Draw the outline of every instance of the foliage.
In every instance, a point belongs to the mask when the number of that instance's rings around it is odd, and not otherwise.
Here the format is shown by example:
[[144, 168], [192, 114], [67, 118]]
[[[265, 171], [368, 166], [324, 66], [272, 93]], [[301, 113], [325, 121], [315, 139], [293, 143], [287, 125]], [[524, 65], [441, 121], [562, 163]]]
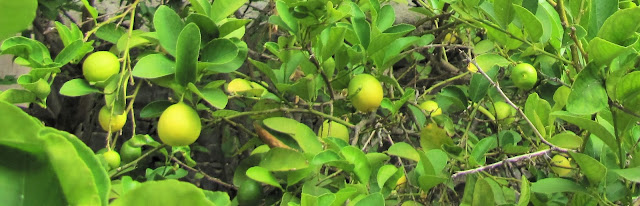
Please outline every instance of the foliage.
[[[629, 205], [638, 202], [640, 115], [640, 51], [640, 9], [635, 1], [583, 0], [417, 0], [417, 6], [409, 9], [421, 18], [412, 24], [398, 22], [392, 4], [409, 4], [405, 1], [363, 0], [278, 0], [269, 3], [273, 11], [266, 21], [270, 37], [255, 49], [248, 42], [247, 28], [263, 22], [236, 17], [234, 13], [249, 2], [230, 0], [189, 0], [185, 7], [170, 4], [153, 7], [136, 0], [127, 2], [126, 8], [109, 18], [98, 17], [98, 11], [85, 0], [82, 5], [95, 25], [87, 31], [55, 21], [55, 26], [64, 48], [52, 59], [48, 46], [37, 40], [21, 36], [7, 38], [0, 47], [1, 54], [15, 55], [15, 62], [32, 69], [16, 80], [23, 88], [0, 92], [0, 154], [0, 178], [11, 183], [0, 199], [12, 205], [52, 204], [125, 205], [151, 204], [158, 205], [219, 205], [256, 204], [252, 196], [260, 196], [257, 204], [272, 205], [559, 205]], [[191, 140], [207, 138], [199, 129], [174, 129], [170, 132], [189, 133], [187, 144], [160, 141], [157, 132], [135, 133], [118, 145], [119, 133], [107, 132], [105, 150], [94, 152], [74, 135], [44, 125], [12, 104], [30, 102], [44, 108], [51, 91], [71, 97], [93, 95], [102, 98], [111, 116], [134, 114], [133, 106], [142, 85], [153, 85], [156, 91], [170, 91], [172, 97], [151, 102], [141, 109], [140, 118], [157, 120], [172, 104], [184, 107], [202, 129], [227, 125], [252, 138], [243, 141], [224, 135], [219, 153], [239, 159], [232, 178], [220, 179], [207, 175], [195, 158], [201, 147]], [[101, 82], [69, 77], [60, 88], [50, 87], [63, 68], [77, 68], [88, 53], [106, 46], [121, 60], [120, 72]], [[367, 87], [353, 89], [349, 82], [360, 75], [382, 87], [381, 103], [376, 93], [359, 96]], [[190, 173], [229, 189], [211, 192], [186, 181]], [[318, 132], [325, 121], [346, 127], [349, 138], [332, 137], [331, 132]], [[106, 151], [120, 151], [123, 163], [110, 168], [101, 156]], [[536, 76], [537, 81], [518, 82], [518, 66], [527, 64], [527, 76]], [[146, 169], [145, 177], [125, 176], [137, 167]], [[150, 30], [135, 25], [136, 17], [147, 20]], [[143, 164], [154, 155], [160, 155], [159, 164]], [[363, 109], [356, 105], [373, 98], [376, 102]], [[41, 10], [57, 7], [50, 3]], [[426, 111], [423, 102], [431, 102]]]

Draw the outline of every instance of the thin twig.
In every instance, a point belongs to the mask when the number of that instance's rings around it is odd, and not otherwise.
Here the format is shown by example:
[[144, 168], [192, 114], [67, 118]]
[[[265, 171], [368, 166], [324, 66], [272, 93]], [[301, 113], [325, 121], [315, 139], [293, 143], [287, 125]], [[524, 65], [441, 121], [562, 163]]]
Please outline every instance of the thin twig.
[[225, 182], [217, 178], [211, 176], [203, 172], [202, 170], [193, 168], [187, 165], [181, 161], [177, 159], [178, 158], [172, 156], [171, 159], [183, 167], [194, 172], [199, 173], [209, 180], [231, 189], [238, 190], [238, 186], [237, 188], [236, 186]]
[[496, 168], [501, 166], [506, 163], [515, 163], [526, 159], [530, 159], [534, 157], [540, 156], [548, 154], [553, 150], [550, 149], [546, 149], [544, 150], [532, 153], [521, 155], [506, 159], [502, 161], [498, 162], [488, 165], [473, 169], [466, 170], [457, 172], [450, 177], [453, 179], [455, 179], [459, 177], [463, 177], [467, 175], [467, 174], [471, 174]]

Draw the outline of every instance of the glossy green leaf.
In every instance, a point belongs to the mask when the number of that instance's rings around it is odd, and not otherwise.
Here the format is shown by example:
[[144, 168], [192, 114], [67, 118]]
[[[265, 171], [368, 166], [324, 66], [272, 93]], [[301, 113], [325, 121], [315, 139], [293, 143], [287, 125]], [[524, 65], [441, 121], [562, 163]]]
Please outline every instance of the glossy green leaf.
[[453, 141], [450, 136], [448, 136], [445, 130], [439, 127], [435, 124], [429, 124], [421, 130], [420, 135], [420, 146], [425, 150], [437, 149], [441, 149], [442, 145], [446, 144], [449, 145], [453, 145]]
[[136, 64], [133, 69], [132, 74], [133, 76], [141, 78], [156, 78], [165, 76], [176, 73], [176, 68], [175, 63], [163, 55], [161, 54], [151, 54], [141, 58]]
[[377, 185], [378, 183], [379, 188], [382, 188], [387, 180], [390, 178], [397, 172], [397, 170], [399, 169], [392, 165], [387, 165], [389, 164], [380, 167], [376, 176], [377, 180]]
[[393, 25], [396, 19], [395, 11], [394, 11], [392, 6], [390, 5], [386, 5], [381, 8], [377, 18], [376, 25], [377, 28], [381, 31], [383, 31], [387, 29]]
[[372, 172], [368, 161], [364, 153], [359, 149], [355, 147], [351, 146], [346, 146], [341, 149], [341, 153], [347, 161], [355, 166], [353, 171], [360, 182], [364, 184], [368, 183]]
[[470, 163], [480, 165], [484, 165], [486, 161], [486, 159], [485, 154], [489, 151], [497, 147], [497, 142], [495, 138], [484, 138], [477, 143], [473, 149], [470, 156], [474, 158], [470, 160]]
[[364, 49], [367, 49], [370, 43], [371, 35], [370, 37], [370, 32], [371, 30], [369, 22], [366, 21], [366, 16], [356, 3], [352, 2], [351, 5], [351, 23], [358, 39], [360, 44], [362, 45]]
[[220, 33], [218, 26], [213, 21], [208, 15], [203, 14], [191, 13], [185, 20], [185, 24], [194, 23], [197, 25], [201, 32], [202, 44], [206, 43], [215, 38], [219, 37]]
[[555, 116], [577, 126], [590, 132], [601, 140], [608, 146], [609, 146], [614, 153], [617, 153], [618, 149], [618, 145], [616, 140], [612, 133], [608, 131], [605, 127], [598, 123], [592, 120], [574, 115], [570, 113], [562, 111], [558, 111], [551, 114], [551, 115]]
[[[319, 37], [322, 44], [321, 61], [324, 62], [333, 55], [342, 44], [344, 44], [344, 39], [346, 31], [346, 28], [340, 27], [328, 27], [324, 30], [323, 30]], [[327, 74], [330, 76], [332, 74]]]
[[640, 29], [640, 25], [634, 20], [640, 19], [640, 7], [635, 7], [635, 8], [619, 10], [605, 20], [600, 29], [597, 36], [603, 39], [619, 45], [626, 46], [625, 42], [630, 38]]
[[584, 70], [579, 73], [571, 89], [571, 90], [566, 107], [569, 112], [580, 115], [589, 115], [600, 111], [608, 107], [608, 97], [605, 89], [603, 80], [599, 75], [599, 69], [593, 64], [589, 64]]
[[203, 49], [202, 53], [201, 60], [214, 64], [222, 64], [227, 63], [231, 61], [238, 56], [239, 49], [231, 40], [227, 39], [215, 39], [208, 43]]
[[[116, 44], [123, 34], [125, 34], [125, 31], [123, 27], [118, 26], [114, 23], [110, 23], [104, 25], [99, 28], [98, 29], [95, 34], [96, 36], [97, 37], [101, 39], [111, 43]], [[74, 23], [70, 26], [74, 27]], [[81, 40], [82, 36], [80, 36]]]
[[223, 19], [231, 15], [243, 5], [248, 1], [246, 0], [216, 0], [218, 1], [214, 1], [212, 5], [210, 10], [215, 12], [211, 12], [210, 15], [211, 19], [215, 22], [218, 22]]
[[126, 193], [109, 205], [115, 206], [128, 205], [156, 205], [160, 206], [179, 205], [185, 205], [204, 206], [215, 205], [209, 201], [201, 189], [190, 183], [173, 180], [164, 180], [160, 181], [148, 181], [141, 184], [132, 190]]
[[37, 78], [32, 75], [26, 74], [22, 75], [18, 78], [17, 83], [19, 84], [25, 89], [35, 94], [38, 98], [42, 99], [46, 99], [46, 98], [49, 94], [51, 90], [49, 83], [44, 79], [42, 78]]
[[522, 175], [521, 180], [520, 193], [520, 197], [517, 204], [519, 206], [528, 206], [530, 201], [531, 195], [530, 183], [528, 179], [527, 179], [525, 175]]
[[564, 30], [561, 23], [559, 15], [555, 10], [551, 4], [544, 0], [538, 0], [539, 5], [536, 12], [536, 16], [541, 22], [543, 26], [544, 33], [546, 33], [549, 35], [548, 39], [550, 44], [558, 51], [561, 47]]
[[270, 171], [288, 171], [301, 169], [305, 168], [309, 166], [308, 162], [303, 154], [294, 150], [276, 147], [268, 151], [265, 155], [260, 163], [260, 167], [264, 168]]
[[625, 179], [635, 182], [640, 182], [640, 167], [635, 167], [633, 168], [620, 169], [616, 169], [610, 170], [614, 173]]
[[131, 36], [127, 35], [122, 35], [118, 40], [116, 44], [117, 50], [117, 51], [121, 53], [128, 49], [145, 46], [152, 45], [158, 38], [158, 33], [154, 32], [147, 32], [139, 30], [134, 30], [131, 32]]
[[355, 206], [384, 206], [384, 197], [381, 193], [377, 192], [375, 193], [370, 194], [362, 199], [361, 199], [355, 203]]
[[390, 147], [389, 148], [387, 152], [388, 154], [393, 155], [412, 160], [417, 162], [421, 159], [420, 158], [419, 154], [414, 147], [407, 143], [403, 142], [399, 142], [394, 144]]
[[596, 186], [602, 181], [604, 177], [606, 177], [607, 172], [607, 168], [601, 163], [595, 159], [585, 154], [570, 152], [570, 154], [573, 159], [579, 166], [581, 170], [581, 173], [585, 175], [591, 184], [591, 185]]
[[369, 46], [367, 55], [373, 55], [379, 52], [385, 51], [384, 48], [388, 46], [392, 43], [399, 38], [412, 31], [416, 29], [414, 26], [406, 24], [401, 24], [392, 27], [386, 30], [382, 33], [372, 37], [371, 43]]
[[549, 139], [549, 143], [550, 142], [556, 146], [569, 149], [579, 149], [583, 144], [583, 139], [575, 134], [569, 131], [566, 131], [555, 135], [551, 138]]
[[561, 192], [582, 192], [586, 193], [587, 192], [586, 188], [578, 184], [571, 180], [562, 178], [545, 178], [533, 183], [531, 186], [531, 191], [538, 193], [549, 194]]
[[97, 21], [98, 15], [98, 11], [90, 4], [88, 0], [81, 0], [81, 1], [86, 9], [94, 20], [95, 21]]
[[487, 181], [483, 177], [482, 179], [478, 179], [475, 185], [473, 196], [472, 206], [473, 205], [495, 205], [494, 195], [491, 187]]
[[179, 35], [176, 47], [177, 47], [176, 54], [176, 69], [175, 78], [178, 83], [183, 86], [187, 86], [189, 82], [190, 83], [194, 83], [196, 81], [197, 71], [197, 63], [199, 54], [200, 42], [201, 40], [200, 35], [200, 31], [194, 23], [189, 23], [191, 24], [186, 25]]
[[[83, 35], [76, 24], [70, 24], [70, 29], [63, 24], [57, 21], [55, 21], [55, 26], [58, 33], [62, 41], [64, 46], [70, 45], [73, 42], [77, 40], [82, 40], [84, 36]], [[107, 24], [109, 25], [105, 25], [105, 26], [114, 25], [112, 24]], [[98, 31], [97, 33], [96, 31], [96, 37], [97, 35]]]
[[194, 85], [191, 83], [189, 83], [188, 86], [189, 89], [212, 106], [218, 109], [224, 109], [226, 106], [228, 102], [228, 98], [227, 96], [221, 89], [217, 88], [205, 88], [199, 89]]
[[611, 42], [598, 37], [594, 37], [589, 43], [587, 50], [590, 55], [598, 65], [607, 65], [615, 58], [626, 50], [626, 48]]
[[297, 125], [297, 126], [295, 134], [293, 137], [298, 143], [303, 151], [312, 155], [315, 155], [319, 153], [323, 150], [323, 146], [320, 140], [314, 131], [306, 125], [301, 123]]
[[244, 63], [248, 55], [248, 48], [246, 43], [245, 42], [235, 38], [230, 39], [235, 45], [237, 49], [238, 47], [238, 54], [234, 59], [229, 62], [221, 64], [216, 64], [209, 66], [206, 68], [208, 71], [222, 73], [227, 73], [232, 72], [240, 68]]
[[[489, 89], [492, 85], [491, 84], [482, 74], [478, 73], [475, 73], [471, 78], [471, 80], [469, 88], [469, 98], [470, 98], [472, 102], [478, 102], [485, 97]], [[478, 69], [483, 69], [488, 76], [493, 79], [495, 79], [498, 73], [499, 69], [489, 69], [493, 66], [489, 67], [483, 67], [482, 65], [478, 64], [481, 67]]]
[[169, 101], [163, 100], [158, 100], [160, 101], [155, 101], [148, 104], [140, 111], [140, 117], [143, 118], [155, 118], [160, 116], [166, 108], [172, 105], [173, 105], [173, 103]]
[[494, 0], [493, 3], [493, 7], [495, 14], [496, 17], [501, 26], [504, 28], [513, 21], [514, 15], [515, 17], [515, 12], [513, 7], [512, 4], [512, 0]]
[[6, 90], [1, 92], [0, 95], [0, 101], [5, 101], [12, 104], [24, 103], [35, 102], [36, 98], [36, 94], [32, 92], [27, 90], [17, 89], [8, 89]]
[[48, 160], [53, 169], [56, 174], [61, 186], [63, 194], [64, 194], [68, 203], [74, 205], [98, 205], [102, 202], [100, 197], [92, 175], [86, 175], [91, 173], [91, 172], [87, 165], [77, 154], [73, 155], [69, 155], [69, 151], [75, 151], [73, 144], [69, 142], [66, 138], [61, 135], [52, 132], [50, 133], [45, 133], [40, 136]]
[[241, 36], [235, 36], [233, 35], [239, 33], [244, 34], [245, 30], [245, 25], [252, 21], [248, 19], [227, 19], [226, 22], [219, 27], [220, 37], [223, 38], [229, 38], [234, 37], [241, 38]]
[[622, 77], [615, 85], [615, 97], [625, 108], [630, 109], [637, 112], [640, 107], [640, 103], [639, 105], [640, 100], [638, 96], [640, 95], [640, 81], [637, 80], [640, 79], [640, 71], [634, 71]]
[[525, 105], [524, 112], [527, 117], [533, 123], [536, 128], [541, 134], [542, 136], [546, 137], [547, 135], [546, 127], [550, 125], [550, 118], [549, 114], [551, 110], [550, 104], [545, 100], [540, 98], [537, 93], [531, 93], [527, 99]]
[[214, 191], [202, 190], [202, 191], [207, 199], [215, 205], [218, 206], [218, 205], [227, 206], [231, 204], [231, 200], [228, 193], [227, 192], [219, 191]]
[[73, 79], [64, 83], [60, 89], [60, 94], [67, 96], [75, 97], [76, 96], [81, 96], [93, 93], [96, 93], [101, 92], [96, 88], [92, 87], [86, 80], [82, 79]]
[[154, 15], [153, 22], [155, 28], [157, 33], [160, 44], [170, 55], [176, 56], [176, 47], [178, 40], [178, 38], [185, 25], [176, 12], [167, 6], [161, 5], [156, 11]]
[[3, 25], [0, 29], [0, 42], [1, 42], [8, 37], [13, 36], [17, 33], [28, 28], [31, 24], [35, 18], [38, 1], [34, 0], [14, 1], [5, 0], [0, 2], [0, 25]]
[[54, 61], [59, 64], [63, 65], [68, 63], [74, 59], [76, 59], [80, 54], [84, 55], [83, 51], [84, 42], [81, 40], [76, 40], [64, 48], [56, 57]]
[[537, 19], [535, 15], [525, 8], [515, 4], [513, 4], [513, 8], [515, 13], [523, 24], [525, 31], [529, 34], [531, 39], [535, 42], [541, 41], [540, 40], [540, 39], [543, 33], [542, 23]]
[[295, 34], [298, 32], [298, 23], [296, 19], [291, 13], [289, 9], [289, 7], [284, 1], [278, 0], [280, 1], [276, 1], [276, 9], [278, 13], [280, 21], [284, 23], [287, 28], [289, 28], [292, 33]]
[[250, 168], [246, 171], [247, 178], [248, 177], [256, 181], [264, 183], [272, 186], [277, 187], [282, 189], [281, 185], [279, 184], [277, 180], [271, 173], [268, 169], [259, 166], [255, 166]]

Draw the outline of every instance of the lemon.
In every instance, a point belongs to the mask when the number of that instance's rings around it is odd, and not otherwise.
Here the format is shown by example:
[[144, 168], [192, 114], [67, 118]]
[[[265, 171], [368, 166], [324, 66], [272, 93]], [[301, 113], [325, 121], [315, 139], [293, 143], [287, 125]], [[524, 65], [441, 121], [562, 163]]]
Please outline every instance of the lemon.
[[99, 51], [89, 55], [84, 61], [82, 66], [83, 74], [86, 80], [90, 82], [99, 82], [107, 80], [110, 77], [120, 72], [120, 63], [117, 57], [112, 53], [105, 51]]
[[429, 100], [419, 104], [420, 108], [424, 110], [432, 116], [432, 117], [437, 116], [442, 114], [442, 110], [439, 107], [436, 101]]
[[[561, 155], [556, 155], [551, 159], [552, 165], [556, 165], [556, 166], [552, 166], [551, 169], [554, 173], [558, 174], [558, 176], [567, 176], [571, 171], [571, 165], [569, 160], [565, 157]], [[557, 166], [561, 166], [559, 167], [555, 167]]]
[[117, 114], [111, 115], [111, 111], [105, 106], [104, 106], [100, 109], [98, 118], [99, 122], [99, 123], [103, 130], [107, 131], [116, 132], [121, 130], [125, 124], [127, 119], [127, 113], [125, 113], [118, 115]]
[[158, 129], [157, 127], [158, 134], [162, 142], [170, 146], [186, 146], [195, 142], [200, 134], [202, 125], [201, 124], [199, 116], [195, 110], [183, 102], [178, 103], [170, 106], [161, 114], [158, 124]]
[[533, 88], [537, 81], [537, 74], [536, 69], [531, 65], [526, 63], [522, 63], [517, 65], [512, 69], [510, 77], [516, 87], [527, 90]]
[[380, 105], [383, 98], [383, 92], [381, 83], [377, 79], [371, 75], [367, 74], [358, 74], [349, 82], [348, 91], [351, 101], [354, 107], [359, 111], [364, 112], [368, 112], [376, 110]]

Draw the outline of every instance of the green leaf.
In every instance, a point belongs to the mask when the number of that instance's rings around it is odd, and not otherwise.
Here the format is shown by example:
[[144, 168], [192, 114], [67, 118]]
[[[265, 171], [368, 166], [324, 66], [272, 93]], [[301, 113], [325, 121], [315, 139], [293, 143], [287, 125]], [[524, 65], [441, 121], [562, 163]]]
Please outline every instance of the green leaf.
[[27, 90], [35, 94], [38, 98], [42, 99], [46, 99], [46, 98], [49, 94], [51, 90], [49, 83], [44, 79], [42, 78], [37, 78], [32, 75], [28, 74], [24, 74], [26, 75], [22, 75], [18, 78], [17, 83]]
[[211, 19], [215, 22], [218, 22], [223, 19], [231, 15], [243, 5], [248, 1], [246, 0], [216, 0], [218, 1], [214, 1], [212, 5], [210, 10], [215, 12], [211, 12], [210, 15]]
[[[324, 30], [323, 30], [319, 37], [322, 44], [322, 49], [320, 62], [324, 62], [332, 56], [344, 42], [344, 38], [346, 33], [346, 28], [340, 27], [328, 27]], [[326, 74], [331, 76], [332, 74]]]
[[587, 190], [583, 186], [578, 184], [571, 180], [562, 178], [547, 178], [539, 180], [531, 185], [531, 191], [538, 193], [549, 194], [561, 192], [580, 192], [587, 193]]
[[0, 93], [0, 101], [5, 101], [12, 104], [24, 103], [35, 102], [36, 98], [36, 94], [32, 92], [27, 90], [17, 89], [10, 89], [6, 90], [1, 92], [3, 93]]
[[167, 52], [173, 56], [176, 56], [176, 47], [178, 40], [178, 38], [185, 25], [176, 12], [167, 6], [161, 4], [154, 14], [153, 23], [157, 33], [160, 44]]
[[219, 37], [220, 32], [218, 27], [208, 15], [199, 14], [195, 13], [191, 13], [185, 20], [185, 24], [194, 23], [198, 26], [201, 32], [202, 39], [202, 43], [206, 43], [213, 39], [217, 37]]
[[193, 83], [189, 83], [188, 86], [189, 89], [212, 106], [218, 109], [224, 109], [226, 106], [228, 102], [228, 98], [226, 94], [219, 88], [208, 88], [198, 89]]
[[549, 139], [549, 143], [550, 142], [556, 146], [569, 149], [579, 149], [583, 144], [583, 139], [575, 134], [569, 131], [565, 131], [563, 132], [555, 135], [551, 138]]
[[85, 55], [83, 54], [85, 53], [81, 53], [83, 50], [84, 42], [81, 40], [77, 40], [64, 47], [64, 48], [56, 57], [54, 61], [59, 64], [62, 65], [66, 64], [75, 59], [81, 54]]
[[[561, 47], [564, 30], [561, 24], [559, 14], [555, 10], [552, 5], [550, 5], [547, 1], [543, 0], [538, 0], [539, 5], [536, 12], [536, 16], [541, 22], [543, 26], [543, 40], [546, 34], [549, 42], [557, 51]], [[545, 40], [541, 42], [547, 42]]]
[[630, 38], [640, 29], [640, 24], [635, 20], [640, 19], [640, 7], [635, 7], [635, 8], [619, 10], [605, 20], [600, 29], [597, 36], [603, 39], [618, 45], [626, 46], [625, 42]]
[[149, 79], [161, 77], [173, 74], [176, 72], [176, 68], [175, 63], [168, 58], [161, 54], [151, 54], [143, 57], [137, 62], [132, 71], [132, 75], [136, 77]]
[[297, 126], [295, 134], [293, 137], [298, 143], [304, 152], [313, 155], [315, 155], [319, 153], [323, 150], [323, 146], [320, 140], [314, 131], [306, 125], [301, 123], [300, 122]]
[[82, 79], [73, 79], [64, 83], [60, 89], [60, 94], [67, 96], [75, 97], [76, 96], [81, 96], [93, 93], [96, 93], [101, 92], [96, 88], [92, 87], [86, 80]]
[[55, 23], [56, 29], [62, 41], [64, 46], [67, 46], [73, 42], [77, 40], [82, 40], [84, 36], [82, 32], [81, 32], [76, 24], [72, 24], [70, 25], [71, 29], [68, 28], [63, 24], [57, 21]]
[[527, 179], [525, 175], [522, 175], [521, 179], [520, 196], [517, 206], [528, 206], [530, 201], [531, 195], [530, 187], [530, 183], [528, 179]]
[[395, 166], [386, 164], [388, 165], [386, 165], [382, 166], [378, 171], [377, 176], [376, 174], [377, 182], [379, 188], [383, 188], [383, 185], [384, 187], [386, 181], [394, 175], [398, 170]]
[[541, 37], [543, 33], [543, 29], [542, 24], [536, 17], [535, 15], [525, 8], [515, 4], [513, 4], [513, 6], [515, 13], [523, 24], [524, 28], [534, 42], [539, 42]]
[[[104, 25], [99, 28], [98, 29], [95, 34], [96, 36], [97, 37], [108, 42], [115, 44], [117, 44], [118, 40], [122, 37], [125, 32], [124, 28], [118, 26], [114, 23], [110, 23]], [[74, 25], [76, 24], [72, 24], [72, 28]]]
[[396, 19], [395, 12], [392, 6], [390, 5], [386, 5], [381, 8], [377, 18], [376, 25], [377, 28], [381, 31], [383, 31], [387, 29], [393, 25]]
[[279, 184], [277, 180], [270, 172], [270, 171], [262, 167], [258, 166], [256, 166], [249, 168], [246, 172], [247, 177], [248, 177], [256, 181], [264, 183], [282, 189], [281, 185]]
[[552, 120], [550, 123], [550, 118], [549, 114], [551, 110], [550, 104], [545, 100], [540, 98], [537, 93], [531, 93], [527, 99], [525, 105], [525, 109], [524, 113], [532, 122], [536, 128], [541, 134], [542, 136], [546, 137], [547, 135], [546, 127], [552, 124]]
[[599, 68], [592, 64], [588, 64], [586, 68], [579, 73], [571, 89], [571, 90], [566, 107], [569, 112], [580, 115], [589, 115], [600, 111], [608, 107], [608, 98], [603, 81], [599, 75]]
[[478, 179], [475, 185], [473, 196], [472, 206], [473, 205], [495, 205], [494, 195], [491, 187], [487, 181], [483, 177], [482, 179]]
[[617, 154], [618, 150], [619, 150], [617, 142], [615, 138], [612, 133], [607, 130], [604, 126], [592, 120], [574, 115], [564, 111], [559, 111], [551, 113], [551, 115], [555, 116], [577, 126], [590, 132], [603, 141], [606, 145], [610, 147], [613, 152]]
[[355, 206], [384, 206], [385, 204], [384, 200], [385, 200], [383, 195], [381, 193], [377, 192], [375, 193], [369, 194], [369, 195], [361, 199], [355, 203]]
[[211, 5], [208, 0], [189, 0], [189, 1], [191, 4], [191, 6], [197, 13], [208, 16], [210, 15]]
[[621, 54], [626, 51], [626, 48], [611, 42], [598, 37], [594, 37], [588, 44], [589, 45], [587, 49], [590, 56], [592, 56], [594, 61], [599, 65], [607, 65], [615, 58]]
[[268, 151], [265, 155], [260, 163], [260, 167], [264, 168], [270, 171], [290, 171], [307, 168], [309, 164], [305, 157], [302, 153], [290, 149], [275, 147]]
[[384, 32], [373, 37], [374, 38], [370, 41], [374, 44], [370, 44], [367, 55], [371, 56], [381, 51], [385, 51], [384, 48], [388, 46], [393, 42], [399, 38], [412, 31], [416, 29], [414, 26], [406, 24], [401, 24], [392, 27], [384, 31]]
[[201, 60], [207, 62], [214, 64], [221, 64], [228, 63], [233, 60], [238, 56], [239, 49], [231, 40], [227, 39], [214, 39], [208, 43], [202, 50]]
[[158, 100], [160, 101], [155, 101], [148, 104], [140, 111], [140, 117], [143, 118], [155, 118], [160, 116], [166, 108], [172, 105], [173, 105], [173, 103], [169, 101], [163, 100]]
[[[231, 37], [241, 38], [245, 31], [245, 25], [252, 21], [248, 19], [227, 19], [226, 22], [219, 27], [219, 32], [220, 32], [219, 36], [222, 38], [233, 38]], [[241, 35], [237, 36], [239, 35], [237, 34], [243, 34]]]
[[70, 155], [69, 151], [75, 151], [73, 144], [69, 142], [66, 138], [59, 134], [52, 132], [45, 133], [41, 133], [40, 138], [49, 162], [57, 176], [66, 199], [70, 205], [98, 205], [102, 202], [100, 197], [92, 175], [86, 175], [91, 173], [91, 172], [86, 163], [77, 155]]
[[202, 190], [206, 198], [217, 206], [217, 205], [226, 206], [230, 205], [231, 204], [231, 200], [228, 193], [226, 192], [220, 191], [216, 191]]
[[248, 49], [247, 44], [243, 41], [239, 39], [235, 38], [230, 39], [235, 45], [238, 49], [238, 55], [231, 61], [227, 63], [221, 64], [216, 64], [209, 66], [206, 68], [208, 71], [220, 73], [227, 73], [235, 71], [243, 65], [248, 55]]
[[420, 145], [423, 149], [427, 151], [433, 149], [441, 149], [442, 145], [446, 144], [449, 145], [453, 145], [453, 141], [450, 136], [448, 136], [445, 130], [439, 127], [435, 124], [429, 124], [421, 130], [420, 135]]
[[634, 71], [622, 77], [615, 86], [615, 100], [618, 100], [624, 107], [633, 111], [638, 111], [640, 108], [639, 99], [638, 97], [640, 93], [640, 81], [637, 80], [640, 79], [640, 71]]
[[494, 0], [493, 4], [493, 8], [497, 19], [501, 26], [504, 28], [512, 22], [515, 15], [514, 7], [512, 5], [512, 0]]
[[420, 159], [419, 153], [417, 152], [415, 148], [407, 143], [403, 142], [399, 142], [394, 144], [390, 147], [389, 148], [387, 152], [388, 154], [397, 156], [412, 160], [416, 162], [418, 162]]
[[355, 147], [351, 146], [346, 146], [341, 149], [341, 153], [347, 161], [355, 166], [353, 171], [360, 182], [364, 184], [368, 183], [372, 172], [368, 161], [364, 153], [359, 149]]
[[470, 163], [480, 165], [484, 165], [486, 161], [486, 159], [485, 154], [489, 151], [497, 147], [497, 142], [495, 138], [484, 138], [477, 143], [473, 149], [471, 153], [471, 157], [474, 159], [470, 159]]
[[141, 184], [123, 195], [110, 204], [111, 206], [132, 205], [156, 205], [160, 206], [181, 205], [207, 206], [215, 204], [209, 201], [201, 189], [190, 183], [168, 179], [170, 180], [154, 181], [148, 181]]
[[569, 153], [580, 167], [581, 171], [588, 179], [592, 186], [598, 186], [603, 179], [607, 173], [607, 168], [601, 163], [595, 159], [585, 154], [577, 153], [573, 152], [569, 152]]
[[351, 3], [351, 9], [352, 7], [351, 14], [352, 14], [351, 21], [352, 26], [353, 24], [353, 29], [360, 43], [366, 51], [370, 43], [370, 37], [371, 39], [370, 32], [370, 27], [369, 22], [366, 21], [366, 16], [356, 3], [352, 2]]
[[28, 28], [31, 24], [36, 16], [36, 12], [38, 1], [36, 0], [12, 1], [8, 0], [0, 1], [0, 24], [3, 27], [0, 27], [0, 42], [1, 42], [8, 37], [13, 36], [17, 33]]
[[[298, 32], [298, 23], [296, 19], [291, 13], [289, 9], [289, 6], [283, 1], [280, 0], [276, 1], [276, 9], [278, 13], [279, 17], [278, 19], [285, 24], [292, 33], [295, 34]], [[269, 20], [272, 21], [271, 17]]]
[[195, 83], [197, 74], [197, 63], [199, 54], [199, 50], [201, 41], [200, 35], [200, 31], [195, 23], [190, 23], [184, 27], [184, 28], [180, 33], [176, 47], [177, 47], [176, 54], [176, 69], [175, 78], [178, 83], [183, 86], [187, 86], [188, 83]]
[[614, 173], [625, 179], [635, 182], [640, 182], [640, 167], [635, 167], [633, 168], [620, 169], [616, 169], [610, 170]]
[[[469, 87], [469, 97], [472, 102], [478, 102], [485, 97], [490, 87], [491, 87], [491, 83], [481, 74], [479, 73], [475, 73], [471, 78], [471, 79]], [[496, 77], [498, 73], [499, 69], [488, 69], [492, 67], [485, 68], [480, 65], [480, 69], [483, 69], [489, 77], [495, 80]]]
[[94, 21], [95, 22], [98, 17], [98, 11], [90, 4], [88, 0], [81, 0], [84, 6], [92, 17]]

